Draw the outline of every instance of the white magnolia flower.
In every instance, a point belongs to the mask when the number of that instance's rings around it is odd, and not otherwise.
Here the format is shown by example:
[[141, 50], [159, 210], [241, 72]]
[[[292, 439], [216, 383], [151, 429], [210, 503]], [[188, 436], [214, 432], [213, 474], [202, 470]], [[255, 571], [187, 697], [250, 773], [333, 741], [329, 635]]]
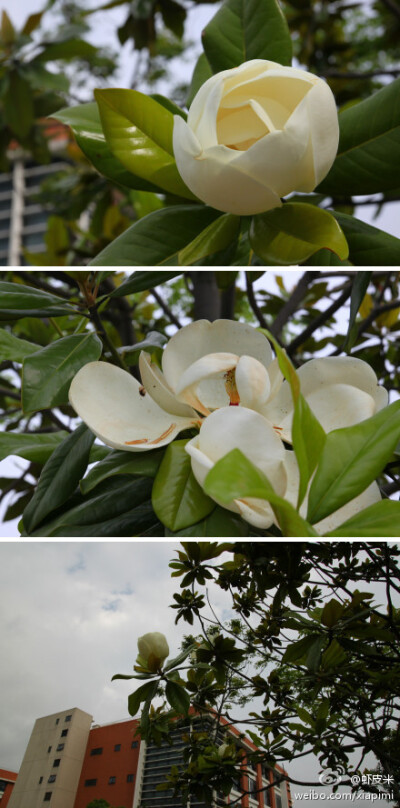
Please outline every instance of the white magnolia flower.
[[[234, 449], [240, 449], [250, 462], [265, 474], [276, 493], [296, 507], [299, 487], [299, 470], [294, 452], [286, 450], [276, 432], [260, 414], [243, 407], [238, 408], [223, 408], [210, 415], [204, 423], [199, 434], [186, 445], [186, 451], [190, 454], [193, 473], [199, 484], [203, 486], [208, 473], [219, 460]], [[266, 500], [248, 497], [241, 499], [236, 499], [229, 503], [219, 503], [225, 508], [241, 515], [244, 520], [260, 529], [266, 529], [277, 523], [273, 510]], [[363, 509], [381, 499], [377, 483], [373, 483], [362, 494], [314, 526], [319, 535], [324, 535]], [[300, 513], [305, 519], [307, 511], [307, 497], [301, 506]]]
[[[291, 442], [291, 426], [293, 414], [293, 402], [289, 384], [283, 378], [266, 337], [250, 325], [229, 320], [218, 320], [212, 323], [202, 319], [183, 328], [172, 337], [164, 350], [161, 370], [144, 351], [140, 357], [141, 384], [127, 372], [105, 362], [87, 363], [75, 376], [70, 389], [70, 402], [82, 419], [102, 441], [113, 448], [131, 451], [143, 451], [167, 445], [186, 429], [201, 426], [204, 418], [219, 408], [234, 405], [254, 410], [264, 417], [284, 440]], [[388, 391], [378, 386], [375, 373], [366, 362], [351, 357], [313, 359], [298, 370], [302, 393], [326, 431], [355, 424], [369, 417], [388, 403]]]
[[[326, 432], [354, 425], [372, 416], [388, 404], [388, 393], [385, 388], [378, 386], [377, 378], [372, 368], [365, 361], [352, 357], [328, 357], [310, 360], [297, 370], [302, 394]], [[285, 381], [280, 388], [276, 396], [258, 409], [280, 432], [282, 438], [291, 443], [291, 431], [294, 408], [290, 385]]]
[[321, 79], [306, 71], [265, 60], [247, 61], [240, 66], [216, 74], [204, 83], [192, 102], [186, 123], [180, 115], [174, 118], [173, 146], [177, 167], [185, 183], [201, 200], [219, 210], [239, 215], [256, 214], [281, 205], [281, 198], [293, 191], [311, 192], [327, 174], [336, 156], [339, 136], [337, 109], [333, 95], [328, 85]]
[[151, 632], [144, 635], [138, 639], [138, 645], [139, 655], [137, 659], [137, 664], [153, 672], [158, 671], [169, 654], [169, 647], [165, 635], [159, 632]]
[[[251, 462], [266, 475], [277, 494], [284, 497], [287, 489], [288, 477], [285, 466], [286, 452], [284, 445], [276, 432], [260, 414], [244, 407], [225, 407], [214, 412], [205, 420], [198, 435], [186, 444], [186, 450], [191, 458], [192, 470], [197, 481], [202, 487], [208, 473], [219, 460], [234, 449], [240, 449]], [[229, 504], [223, 503], [223, 507], [242, 516], [249, 523], [259, 528], [266, 529], [274, 523], [274, 516], [271, 506], [264, 500], [256, 498], [235, 499]]]
[[140, 357], [141, 384], [126, 371], [104, 362], [87, 363], [75, 376], [70, 389], [70, 402], [82, 419], [102, 441], [113, 448], [131, 451], [143, 451], [168, 444], [183, 430], [200, 425], [202, 418], [218, 407], [241, 402], [251, 406], [253, 401], [264, 403], [277, 392], [282, 380], [276, 360], [272, 361], [272, 352], [268, 340], [251, 326], [229, 320], [218, 320], [212, 323], [202, 319], [183, 328], [172, 337], [164, 350], [161, 370], [144, 351]]

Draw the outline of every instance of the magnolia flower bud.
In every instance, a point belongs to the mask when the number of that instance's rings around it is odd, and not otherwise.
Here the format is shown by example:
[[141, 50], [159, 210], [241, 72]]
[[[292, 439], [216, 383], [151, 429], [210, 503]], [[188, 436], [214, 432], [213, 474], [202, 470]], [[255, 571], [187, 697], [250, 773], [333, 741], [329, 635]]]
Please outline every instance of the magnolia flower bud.
[[334, 96], [325, 81], [306, 71], [265, 60], [251, 60], [237, 67], [218, 73], [204, 83], [193, 100], [186, 123], [180, 115], [174, 118], [173, 147], [178, 171], [186, 184], [202, 201], [219, 210], [239, 215], [257, 214], [281, 205], [280, 198], [294, 191], [311, 192], [327, 174], [336, 156], [339, 136], [338, 118]]
[[144, 635], [138, 639], [138, 646], [139, 654], [137, 660], [138, 665], [154, 673], [158, 671], [162, 666], [169, 653], [169, 647], [165, 636], [159, 632], [151, 632]]

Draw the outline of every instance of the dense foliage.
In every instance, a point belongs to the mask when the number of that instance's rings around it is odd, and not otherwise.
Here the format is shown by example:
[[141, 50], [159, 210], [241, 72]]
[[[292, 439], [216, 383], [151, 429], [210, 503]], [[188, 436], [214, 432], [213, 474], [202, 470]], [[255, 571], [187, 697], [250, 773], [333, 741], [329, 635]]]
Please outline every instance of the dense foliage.
[[[335, 510], [348, 499], [349, 485], [354, 497], [378, 478], [382, 500], [357, 514], [333, 536], [391, 536], [399, 534], [398, 442], [399, 438], [397, 351], [399, 287], [398, 272], [304, 272], [293, 289], [290, 272], [276, 276], [276, 289], [262, 287], [269, 273], [196, 271], [188, 273], [144, 270], [132, 273], [112, 272], [9, 271], [2, 274], [0, 348], [2, 379], [0, 390], [1, 420], [0, 457], [16, 456], [27, 461], [18, 473], [8, 471], [1, 479], [2, 499], [7, 500], [6, 521], [24, 514], [20, 528], [23, 536], [249, 536], [316, 536], [312, 524], [322, 518], [319, 502], [322, 490], [325, 511]], [[120, 451], [94, 442], [94, 434], [78, 420], [68, 400], [70, 384], [80, 368], [97, 361], [130, 371], [132, 380], [139, 378], [138, 363], [141, 350], [160, 363], [167, 338], [189, 320], [207, 318], [212, 321], [222, 316], [267, 328], [288, 379], [294, 384], [295, 370], [317, 355], [348, 355], [365, 360], [393, 398], [393, 403], [360, 424], [328, 434], [327, 443], [303, 396], [298, 399], [298, 411], [304, 440], [294, 438], [294, 447], [302, 472], [302, 499], [317, 464], [321, 463], [310, 493], [308, 520], [268, 488], [268, 481], [243, 454], [224, 457], [210, 473], [204, 491], [195, 480], [185, 445], [199, 429], [190, 428], [171, 443], [143, 452]], [[274, 526], [261, 531], [221, 506], [236, 497], [263, 496], [275, 509]]]

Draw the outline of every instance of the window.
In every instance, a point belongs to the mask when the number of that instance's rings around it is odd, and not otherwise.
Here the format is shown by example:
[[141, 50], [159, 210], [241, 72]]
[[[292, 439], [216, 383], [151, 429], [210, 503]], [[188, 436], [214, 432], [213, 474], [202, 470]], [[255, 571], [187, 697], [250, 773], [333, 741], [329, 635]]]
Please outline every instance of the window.
[[54, 783], [56, 780], [56, 775], [50, 775], [49, 779], [48, 780], [49, 785], [50, 783]]
[[47, 752], [50, 753], [52, 749], [52, 746], [49, 746]]
[[134, 774], [128, 774], [127, 777], [127, 782], [130, 783], [134, 782]]
[[248, 778], [248, 789], [250, 793], [250, 798], [252, 799], [256, 799], [257, 801], [257, 786], [256, 781], [250, 778]]
[[93, 748], [90, 753], [91, 756], [99, 755], [103, 753], [103, 748], [101, 747], [97, 747], [99, 748]]
[[59, 743], [56, 749], [56, 751], [62, 751], [64, 748], [65, 744], [63, 743]]
[[61, 737], [66, 737], [68, 734], [68, 729], [63, 729], [61, 733]]
[[39, 783], [40, 785], [43, 781], [43, 777], [42, 775], [39, 779]]
[[57, 718], [55, 723], [57, 724], [55, 725], [58, 725], [60, 720], [61, 719]]
[[51, 800], [52, 792], [46, 792], [44, 796], [44, 800], [42, 801], [49, 801]]
[[97, 784], [97, 779], [89, 779], [85, 781], [85, 787], [89, 787], [94, 786]]
[[112, 785], [116, 783], [116, 776], [110, 776], [109, 779], [108, 784], [111, 785]]
[[134, 749], [138, 747], [138, 741], [132, 741], [131, 745], [131, 749]]
[[114, 751], [120, 751], [121, 749], [121, 744], [115, 744], [114, 749]]
[[60, 765], [60, 759], [55, 759], [53, 763], [53, 767], [59, 767]]
[[67, 722], [71, 721], [72, 717], [72, 713], [71, 715], [67, 715], [65, 718], [65, 722]]
[[280, 795], [276, 792], [275, 793], [275, 800], [276, 808], [282, 808], [282, 800]]

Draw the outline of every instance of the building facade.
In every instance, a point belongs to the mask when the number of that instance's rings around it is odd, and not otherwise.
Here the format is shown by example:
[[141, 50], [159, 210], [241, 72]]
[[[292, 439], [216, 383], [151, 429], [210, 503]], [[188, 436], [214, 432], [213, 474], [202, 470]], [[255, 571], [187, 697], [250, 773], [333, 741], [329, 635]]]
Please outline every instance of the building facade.
[[4, 769], [0, 769], [0, 808], [5, 808], [8, 804], [11, 794], [17, 778], [17, 773]]
[[[172, 766], [183, 765], [183, 754], [188, 735], [198, 728], [197, 722], [207, 720], [210, 731], [215, 731], [214, 718], [201, 719], [196, 716], [178, 723], [170, 735], [171, 743], [147, 744], [136, 735], [138, 721], [132, 719], [99, 726], [92, 723], [92, 716], [75, 708], [36, 720], [15, 784], [8, 800], [8, 808], [46, 808], [45, 803], [51, 808], [86, 808], [95, 799], [104, 799], [114, 808], [182, 808], [182, 797], [173, 795], [172, 791], [158, 791], [157, 786], [163, 783]], [[257, 751], [252, 742], [221, 721], [218, 730], [219, 741], [233, 741], [242, 753], [241, 774], [229, 797], [215, 793], [212, 805], [192, 798], [185, 808], [215, 808], [234, 804], [243, 808], [291, 808], [290, 786], [286, 780], [279, 782], [279, 775], [286, 775], [285, 771], [278, 766], [273, 770], [261, 764], [254, 765], [247, 761], [247, 753]]]

